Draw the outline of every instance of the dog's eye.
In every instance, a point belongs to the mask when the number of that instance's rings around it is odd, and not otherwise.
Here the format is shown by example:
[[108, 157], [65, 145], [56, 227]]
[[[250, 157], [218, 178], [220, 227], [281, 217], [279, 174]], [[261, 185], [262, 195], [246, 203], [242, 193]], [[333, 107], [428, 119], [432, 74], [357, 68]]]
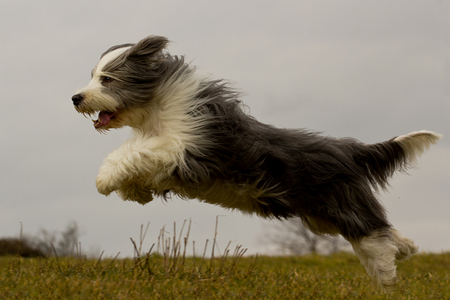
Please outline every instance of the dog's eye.
[[109, 83], [113, 81], [113, 79], [111, 77], [103, 76], [101, 78], [102, 83]]

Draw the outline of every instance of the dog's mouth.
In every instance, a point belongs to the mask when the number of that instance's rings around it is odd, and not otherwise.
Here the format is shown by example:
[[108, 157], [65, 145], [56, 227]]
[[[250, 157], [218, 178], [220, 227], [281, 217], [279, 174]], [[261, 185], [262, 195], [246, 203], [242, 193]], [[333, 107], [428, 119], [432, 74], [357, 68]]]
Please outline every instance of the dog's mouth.
[[92, 120], [96, 129], [99, 129], [108, 125], [111, 121], [112, 120], [116, 118], [120, 111], [121, 110], [118, 110], [113, 112], [105, 111], [101, 111], [98, 116], [98, 119], [96, 120]]

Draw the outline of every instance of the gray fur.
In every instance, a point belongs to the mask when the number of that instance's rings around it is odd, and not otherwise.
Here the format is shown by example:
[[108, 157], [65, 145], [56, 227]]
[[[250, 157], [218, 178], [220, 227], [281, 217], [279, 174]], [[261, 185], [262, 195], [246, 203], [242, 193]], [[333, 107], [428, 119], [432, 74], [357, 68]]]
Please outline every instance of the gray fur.
[[150, 39], [145, 39], [137, 44], [125, 44], [112, 47], [102, 54], [101, 58], [108, 53], [117, 49], [131, 46], [131, 48], [114, 60], [110, 62], [101, 70], [106, 76], [109, 75], [116, 80], [108, 84], [108, 88], [103, 91], [108, 93], [121, 102], [124, 108], [141, 106], [145, 106], [152, 97], [156, 87], [164, 76], [167, 76], [167, 69], [175, 64], [180, 67], [184, 64], [175, 57], [170, 65], [166, 62], [172, 57], [163, 54], [161, 52], [167, 44], [168, 40], [162, 37], [153, 37]]
[[[386, 188], [388, 177], [396, 170], [405, 167], [404, 152], [398, 144], [390, 142], [373, 145], [365, 145], [353, 139], [338, 139], [323, 137], [316, 133], [304, 130], [279, 129], [262, 123], [243, 113], [238, 99], [224, 99], [221, 95], [225, 87], [217, 83], [209, 88], [209, 93], [202, 93], [206, 98], [210, 93], [218, 94], [205, 104], [211, 119], [207, 139], [212, 142], [202, 157], [191, 153], [186, 154], [186, 162], [195, 177], [187, 176], [180, 172], [175, 173], [181, 184], [196, 186], [211, 185], [216, 179], [235, 185], [255, 183], [258, 189], [270, 188], [271, 194], [276, 196], [260, 199], [255, 210], [265, 217], [287, 218], [299, 216], [312, 231], [318, 234], [341, 234], [348, 239], [358, 239], [369, 234], [376, 229], [389, 228], [384, 209], [374, 195], [372, 188]], [[326, 225], [317, 227], [316, 223]]]

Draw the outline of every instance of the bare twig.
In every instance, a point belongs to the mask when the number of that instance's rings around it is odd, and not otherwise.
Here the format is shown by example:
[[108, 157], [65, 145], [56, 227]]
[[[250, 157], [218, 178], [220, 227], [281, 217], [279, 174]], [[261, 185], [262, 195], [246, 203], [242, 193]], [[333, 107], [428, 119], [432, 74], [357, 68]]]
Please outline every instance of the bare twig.
[[[116, 256], [114, 258], [108, 265], [103, 268], [97, 276], [101, 275], [104, 271], [112, 265], [119, 255], [120, 253], [119, 251]], [[124, 261], [125, 263], [125, 260]]]
[[219, 268], [218, 272], [218, 276], [220, 276], [222, 272], [223, 267], [227, 258], [229, 251], [229, 249], [228, 249], [231, 243], [231, 241], [229, 241], [229, 242], [226, 248], [225, 248]]
[[52, 242], [51, 245], [53, 249], [56, 259], [58, 268], [60, 272], [62, 272], [59, 262], [58, 256], [55, 248]]
[[195, 254], [195, 241], [193, 241], [193, 270], [195, 273], [195, 263], [196, 259]]
[[23, 224], [24, 223], [20, 222], [20, 233], [19, 242], [17, 254], [20, 256], [21, 249], [23, 238]]
[[199, 272], [201, 271], [201, 267], [202, 267], [206, 252], [207, 246], [209, 241], [207, 238], [205, 245], [205, 247], [202, 259], [201, 260], [199, 268]]
[[[186, 237], [184, 239], [184, 250], [183, 255], [182, 264], [184, 267], [186, 252], [187, 247], [190, 231], [192, 220], [190, 219], [187, 233]], [[194, 248], [194, 260], [195, 258], [195, 246]]]
[[104, 250], [103, 250], [100, 255], [96, 265], [95, 264], [95, 269], [97, 269], [101, 261], [101, 259], [104, 253]]
[[141, 224], [140, 239], [139, 254], [141, 253], [142, 245], [148, 230], [150, 223], [149, 221], [148, 223], [144, 233], [142, 235], [143, 225], [144, 224]]

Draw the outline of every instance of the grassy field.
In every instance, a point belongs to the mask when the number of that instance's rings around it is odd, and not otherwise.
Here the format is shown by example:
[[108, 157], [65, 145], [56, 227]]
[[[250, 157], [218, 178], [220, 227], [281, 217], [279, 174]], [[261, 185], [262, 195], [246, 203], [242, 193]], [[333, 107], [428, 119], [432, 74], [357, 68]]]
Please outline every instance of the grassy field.
[[[343, 252], [327, 256], [314, 255], [306, 256], [283, 256], [279, 257], [261, 256], [243, 256], [247, 250], [237, 245], [234, 250], [228, 245], [221, 255], [217, 253], [216, 241], [218, 224], [217, 216], [214, 240], [210, 244], [207, 239], [204, 248], [195, 250], [195, 241], [189, 242], [191, 222], [189, 222], [186, 235], [182, 237], [186, 220], [177, 236], [175, 222], [172, 236], [168, 238], [166, 229], [161, 229], [157, 243], [153, 244], [148, 252], [141, 251], [149, 225], [144, 229], [142, 225], [138, 243], [131, 239], [135, 252], [135, 257], [126, 259], [106, 258], [88, 259], [81, 253], [81, 244], [74, 244], [64, 257], [58, 256], [55, 248], [52, 243], [46, 258], [23, 258], [18, 255], [8, 256], [0, 256], [0, 300], [5, 299], [450, 299], [450, 253], [414, 255], [410, 261], [398, 263], [399, 282], [395, 293], [388, 295], [379, 295], [372, 287], [363, 267], [355, 255]], [[186, 252], [189, 243], [193, 248], [192, 253], [203, 253], [195, 257], [187, 257]]]
[[184, 258], [182, 254], [174, 252], [161, 255], [145, 255], [131, 259], [87, 259], [82, 257], [60, 258], [56, 257], [40, 258], [0, 257], [0, 299], [450, 299], [450, 253], [438, 254], [422, 254], [414, 256], [409, 262], [399, 263], [398, 270], [400, 280], [397, 292], [389, 296], [379, 295], [373, 290], [362, 266], [353, 254], [343, 253], [327, 256], [281, 257], [242, 257], [243, 251], [237, 248], [233, 254], [213, 259], [197, 258]]

